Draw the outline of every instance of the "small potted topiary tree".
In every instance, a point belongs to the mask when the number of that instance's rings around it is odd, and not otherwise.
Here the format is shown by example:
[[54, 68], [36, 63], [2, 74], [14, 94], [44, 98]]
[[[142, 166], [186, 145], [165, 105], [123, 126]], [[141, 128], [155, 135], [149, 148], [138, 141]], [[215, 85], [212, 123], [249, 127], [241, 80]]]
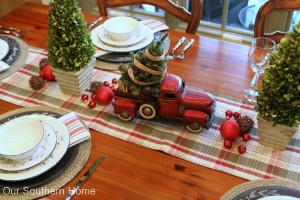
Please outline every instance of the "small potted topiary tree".
[[95, 59], [94, 57], [95, 49], [92, 43], [87, 27], [80, 9], [76, 0], [50, 0], [49, 7], [49, 20], [48, 27], [49, 25], [48, 38], [48, 56], [51, 66], [52, 71], [55, 76], [57, 81], [60, 86], [61, 90], [65, 93], [78, 96], [87, 88], [89, 87], [91, 82], [93, 69], [95, 64]]
[[294, 30], [281, 39], [280, 43], [277, 46], [277, 50], [272, 53], [269, 64], [265, 71], [265, 76], [263, 80], [262, 87], [258, 92], [256, 111], [258, 111], [258, 126], [259, 142], [264, 145], [272, 147], [281, 150], [285, 149], [295, 133], [300, 122], [300, 21], [294, 28]]

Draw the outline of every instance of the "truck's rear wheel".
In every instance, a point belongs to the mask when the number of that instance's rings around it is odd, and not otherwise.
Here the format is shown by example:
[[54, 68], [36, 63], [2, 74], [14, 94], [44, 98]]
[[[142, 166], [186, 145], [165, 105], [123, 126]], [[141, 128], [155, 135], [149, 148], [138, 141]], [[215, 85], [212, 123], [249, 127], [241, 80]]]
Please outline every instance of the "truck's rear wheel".
[[123, 120], [124, 121], [130, 121], [132, 118], [130, 114], [126, 111], [123, 111], [118, 114], [119, 119]]
[[156, 115], [156, 111], [153, 105], [148, 103], [144, 104], [142, 104], [139, 108], [139, 112], [142, 117], [146, 119], [153, 119]]
[[202, 131], [203, 129], [201, 125], [199, 124], [201, 123], [195, 122], [193, 123], [192, 123], [186, 126], [186, 127], [188, 130], [189, 131], [193, 133], [197, 133]]

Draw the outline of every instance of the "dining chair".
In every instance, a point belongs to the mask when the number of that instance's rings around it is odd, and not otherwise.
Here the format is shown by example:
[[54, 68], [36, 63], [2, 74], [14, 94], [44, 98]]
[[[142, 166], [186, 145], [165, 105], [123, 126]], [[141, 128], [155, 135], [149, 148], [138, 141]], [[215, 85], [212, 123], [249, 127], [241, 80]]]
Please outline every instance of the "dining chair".
[[270, 14], [271, 13], [275, 11], [286, 12], [298, 10], [300, 10], [300, 0], [268, 0], [261, 6], [257, 13], [254, 28], [254, 37], [267, 37], [273, 40], [277, 43], [279, 43], [281, 38], [283, 38], [287, 32], [277, 31], [276, 31], [272, 33], [265, 33], [265, 26], [266, 20]]
[[117, 7], [124, 6], [139, 4], [149, 4], [160, 8], [171, 14], [177, 18], [183, 21], [188, 23], [188, 25], [186, 29], [186, 33], [196, 33], [203, 11], [203, 0], [192, 0], [191, 3], [192, 10], [191, 12], [187, 11], [184, 7], [179, 6], [170, 0], [116, 0], [97, 0], [100, 15], [104, 16], [108, 16], [107, 8]]

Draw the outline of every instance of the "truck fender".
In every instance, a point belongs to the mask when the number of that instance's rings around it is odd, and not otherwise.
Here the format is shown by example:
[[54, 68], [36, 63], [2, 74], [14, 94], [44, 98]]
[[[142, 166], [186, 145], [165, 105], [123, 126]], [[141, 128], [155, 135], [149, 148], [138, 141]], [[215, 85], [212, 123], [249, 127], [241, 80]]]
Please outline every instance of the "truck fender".
[[124, 121], [129, 121], [133, 118], [135, 118], [136, 114], [137, 107], [136, 102], [130, 100], [124, 99], [116, 99], [114, 103], [113, 104], [114, 109], [114, 113], [117, 114], [120, 119]]
[[185, 110], [183, 113], [183, 123], [186, 128], [191, 132], [195, 133], [200, 132], [205, 128], [206, 128], [207, 121], [209, 117], [209, 115], [204, 112], [195, 110]]

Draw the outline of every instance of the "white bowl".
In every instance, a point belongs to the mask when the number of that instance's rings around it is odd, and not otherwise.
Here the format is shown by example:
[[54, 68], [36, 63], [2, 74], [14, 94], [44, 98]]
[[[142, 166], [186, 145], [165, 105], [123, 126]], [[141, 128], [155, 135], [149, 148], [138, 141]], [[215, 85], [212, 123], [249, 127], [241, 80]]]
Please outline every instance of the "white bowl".
[[17, 118], [7, 122], [0, 126], [0, 156], [6, 158], [14, 160], [18, 160], [27, 158], [31, 156], [40, 146], [41, 142], [44, 137], [44, 129], [41, 123], [35, 120], [23, 118]]
[[128, 40], [132, 34], [136, 31], [139, 25], [138, 21], [136, 19], [128, 17], [114, 17], [105, 21], [103, 26], [107, 33], [113, 40], [117, 41], [121, 41]]

